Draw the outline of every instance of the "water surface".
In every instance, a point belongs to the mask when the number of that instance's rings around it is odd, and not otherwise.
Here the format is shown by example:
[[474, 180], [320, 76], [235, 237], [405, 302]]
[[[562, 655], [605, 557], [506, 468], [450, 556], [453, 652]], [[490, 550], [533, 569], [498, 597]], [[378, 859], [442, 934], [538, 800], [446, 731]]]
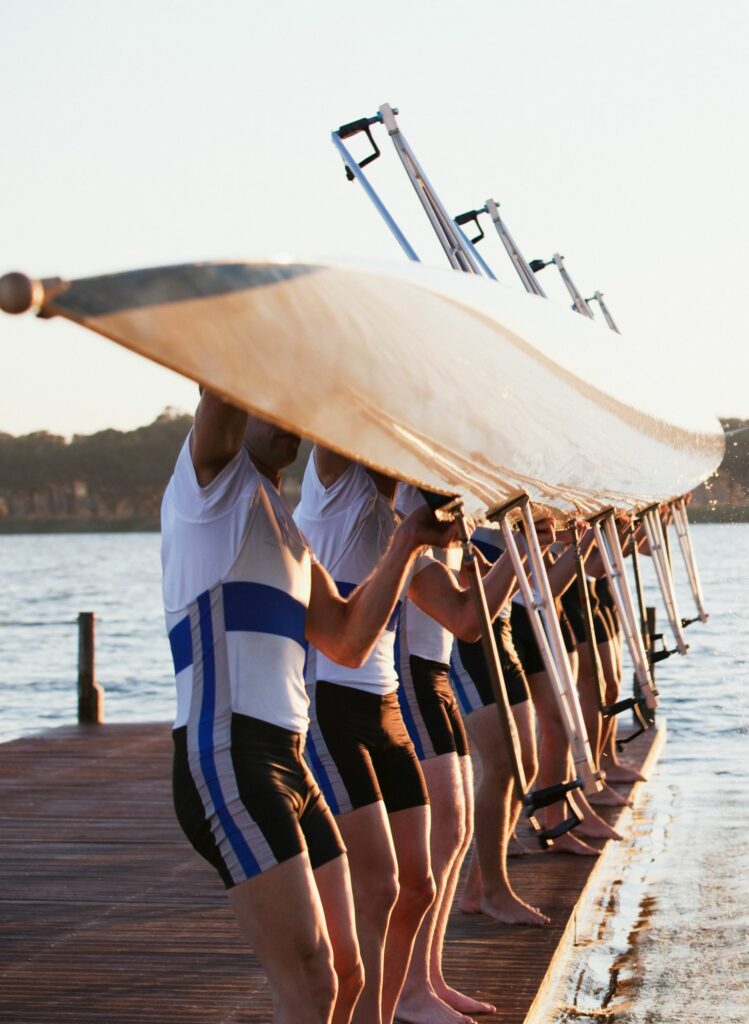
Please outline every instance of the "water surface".
[[[613, 914], [603, 915], [597, 942], [581, 947], [556, 1021], [621, 1021], [630, 1024], [747, 1023], [749, 1019], [749, 756], [749, 616], [749, 524], [697, 526], [693, 530], [711, 621], [694, 625], [687, 631], [691, 649], [687, 657], [674, 656], [659, 667], [658, 683], [669, 726], [669, 743], [633, 822], [632, 835], [618, 855], [603, 899]], [[77, 612], [94, 611], [97, 616], [97, 676], [105, 691], [105, 721], [168, 721], [173, 715], [173, 679], [160, 599], [159, 537], [155, 534], [0, 536], [0, 738], [5, 740], [76, 720]], [[693, 614], [683, 578], [679, 587], [683, 615]]]

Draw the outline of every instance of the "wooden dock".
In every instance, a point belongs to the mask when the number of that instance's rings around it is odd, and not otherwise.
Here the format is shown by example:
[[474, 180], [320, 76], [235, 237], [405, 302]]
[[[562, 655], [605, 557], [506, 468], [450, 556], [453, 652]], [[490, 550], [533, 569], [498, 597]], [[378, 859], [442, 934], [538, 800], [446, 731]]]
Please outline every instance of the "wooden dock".
[[[66, 726], [40, 735], [0, 745], [0, 1022], [12, 1024], [254, 1024], [271, 1021], [269, 993], [259, 966], [239, 940], [219, 881], [187, 845], [173, 817], [170, 792], [171, 738], [166, 724]], [[601, 861], [564, 855], [552, 856], [538, 853], [511, 861], [511, 874], [519, 894], [544, 908], [554, 923], [547, 929], [510, 928], [481, 917], [452, 916], [446, 947], [446, 977], [457, 987], [497, 1004], [499, 1014], [481, 1019], [514, 1024], [541, 1020], [551, 978], [572, 945], [577, 910], [595, 885]], [[662, 727], [637, 739], [627, 750], [629, 763], [648, 766], [656, 760], [666, 733]]]

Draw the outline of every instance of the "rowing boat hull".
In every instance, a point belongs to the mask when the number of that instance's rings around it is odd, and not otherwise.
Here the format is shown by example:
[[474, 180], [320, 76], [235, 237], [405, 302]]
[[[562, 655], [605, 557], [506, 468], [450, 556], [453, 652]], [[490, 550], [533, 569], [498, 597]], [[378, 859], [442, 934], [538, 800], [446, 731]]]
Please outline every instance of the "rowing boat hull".
[[591, 511], [609, 504], [628, 507], [681, 495], [715, 471], [723, 455], [723, 433], [718, 420], [681, 398], [670, 366], [668, 390], [661, 389], [648, 352], [623, 339], [573, 312], [483, 278], [416, 265], [393, 266], [266, 262], [189, 264], [72, 281], [43, 307], [42, 314], [64, 316], [212, 389], [230, 401], [383, 471], [437, 491], [462, 494], [474, 514], [524, 491], [550, 507]]

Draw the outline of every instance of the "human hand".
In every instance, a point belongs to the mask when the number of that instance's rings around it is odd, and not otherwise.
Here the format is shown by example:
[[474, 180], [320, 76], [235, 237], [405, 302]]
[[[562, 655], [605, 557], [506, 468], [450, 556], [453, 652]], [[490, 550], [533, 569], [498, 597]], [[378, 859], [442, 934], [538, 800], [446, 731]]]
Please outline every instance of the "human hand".
[[[423, 505], [408, 515], [400, 524], [396, 534], [405, 539], [411, 549], [423, 547], [433, 547], [446, 548], [452, 545], [460, 543], [460, 533], [457, 519], [447, 520], [438, 519], [428, 506]], [[474, 525], [471, 519], [465, 519], [469, 534], [473, 532]]]
[[559, 539], [559, 535], [556, 530], [556, 524], [552, 517], [546, 516], [541, 516], [534, 520], [534, 525], [538, 539], [539, 545], [544, 553]]
[[585, 535], [591, 528], [590, 524], [583, 519], [575, 518], [568, 527], [562, 530], [556, 531], [556, 541], [568, 545], [581, 541]]

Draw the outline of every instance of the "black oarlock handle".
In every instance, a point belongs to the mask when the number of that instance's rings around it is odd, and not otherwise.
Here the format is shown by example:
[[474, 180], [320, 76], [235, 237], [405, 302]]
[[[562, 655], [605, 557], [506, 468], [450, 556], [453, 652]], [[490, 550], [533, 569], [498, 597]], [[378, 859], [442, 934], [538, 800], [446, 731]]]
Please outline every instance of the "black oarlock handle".
[[455, 223], [459, 226], [463, 226], [470, 223], [474, 223], [478, 232], [476, 236], [470, 239], [472, 244], [476, 244], [486, 236], [478, 219], [480, 211], [476, 210], [472, 210], [463, 213], [455, 217]]
[[356, 134], [363, 132], [369, 134], [368, 130], [372, 124], [380, 123], [380, 116], [374, 116], [369, 118], [365, 117], [358, 119], [340, 126], [338, 130], [338, 134], [341, 139], [349, 138]]
[[654, 664], [667, 659], [678, 652], [678, 648], [668, 649], [665, 648], [659, 651], [653, 651], [650, 656], [652, 664]]
[[547, 848], [553, 844], [553, 840], [567, 833], [579, 825], [582, 820], [581, 816], [573, 809], [571, 815], [555, 826], [545, 829], [538, 833], [536, 837], [539, 841], [543, 848]]
[[640, 697], [630, 697], [621, 700], [602, 709], [602, 715], [606, 718], [616, 716], [628, 710], [631, 710], [636, 713], [639, 708], [645, 704], [644, 698]]
[[538, 810], [562, 801], [566, 801], [567, 795], [577, 789], [583, 789], [583, 783], [578, 777], [569, 782], [557, 784], [541, 789], [534, 790], [527, 794], [524, 800], [524, 805], [527, 816], [531, 816]]
[[[583, 790], [583, 782], [579, 777], [570, 782], [558, 784], [531, 792], [524, 798], [524, 808], [528, 819], [541, 846], [545, 849], [553, 844], [553, 840], [575, 828], [583, 820], [570, 795], [575, 789]], [[559, 824], [546, 829], [542, 828], [535, 817], [537, 810], [560, 802], [564, 804], [567, 815]]]
[[[370, 129], [372, 124], [379, 123], [381, 118], [377, 116], [369, 118], [362, 118], [339, 127], [337, 135], [343, 140], [362, 132], [366, 135], [372, 147], [372, 152], [358, 162], [358, 167], [362, 168], [376, 159], [380, 156], [380, 151], [373, 137]], [[345, 169], [346, 175], [349, 181], [355, 180], [355, 175], [349, 166], [345, 164]]]
[[701, 621], [699, 616], [696, 616], [692, 618], [682, 618], [681, 621], [682, 628], [686, 628], [692, 624]]
[[532, 271], [536, 273], [545, 268], [548, 264], [547, 262], [541, 259], [535, 259], [530, 261], [529, 266]]
[[647, 715], [647, 707], [644, 698], [635, 699], [632, 708], [633, 714], [637, 721], [639, 726], [632, 734], [622, 739], [617, 739], [616, 747], [619, 752], [623, 751], [627, 744], [631, 742], [646, 731], [652, 724]]

